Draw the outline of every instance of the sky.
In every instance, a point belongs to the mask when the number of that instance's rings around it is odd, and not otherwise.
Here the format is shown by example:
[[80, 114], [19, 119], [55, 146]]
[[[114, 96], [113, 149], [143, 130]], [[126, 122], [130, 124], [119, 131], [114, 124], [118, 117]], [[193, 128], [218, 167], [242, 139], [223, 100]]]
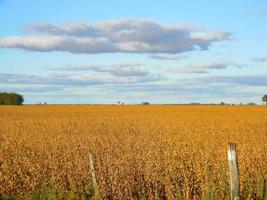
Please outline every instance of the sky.
[[196, 1], [162, 0], [137, 0], [133, 1], [125, 0], [80, 0], [42, 1], [0, 0], [0, 92], [15, 92], [23, 94], [26, 104], [32, 104], [45, 102], [53, 104], [115, 104], [119, 101], [128, 104], [134, 104], [146, 101], [157, 104], [174, 103], [218, 103], [222, 102], [233, 103], [261, 103], [261, 97], [267, 93], [267, 2], [263, 0], [234, 0], [214, 1], [202, 0]]

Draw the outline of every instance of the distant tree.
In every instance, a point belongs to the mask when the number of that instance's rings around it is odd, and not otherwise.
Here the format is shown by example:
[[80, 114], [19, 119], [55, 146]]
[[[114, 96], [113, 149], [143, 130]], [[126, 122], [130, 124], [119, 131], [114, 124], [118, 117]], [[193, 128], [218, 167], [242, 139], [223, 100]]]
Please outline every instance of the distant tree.
[[22, 105], [24, 101], [23, 96], [19, 94], [15, 93], [10, 93], [2, 92], [4, 93], [0, 93], [0, 105]]
[[267, 94], [262, 97], [262, 101], [266, 103], [267, 106]]
[[190, 105], [199, 105], [201, 104], [197, 102], [194, 102], [190, 103]]
[[257, 104], [253, 102], [251, 102], [247, 104], [247, 105], [253, 106]]
[[143, 102], [142, 105], [150, 105], [150, 103], [148, 102]]

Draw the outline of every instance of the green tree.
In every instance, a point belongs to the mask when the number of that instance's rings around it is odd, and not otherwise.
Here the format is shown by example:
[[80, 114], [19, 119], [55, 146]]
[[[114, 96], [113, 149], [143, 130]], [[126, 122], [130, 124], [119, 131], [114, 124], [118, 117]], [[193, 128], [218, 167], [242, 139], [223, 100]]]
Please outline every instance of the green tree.
[[150, 105], [150, 103], [148, 102], [142, 102], [142, 105]]
[[263, 96], [262, 99], [263, 102], [266, 102], [266, 106], [267, 104], [267, 94]]
[[24, 101], [23, 96], [19, 94], [15, 93], [10, 93], [2, 92], [4, 93], [0, 93], [0, 105], [22, 105]]

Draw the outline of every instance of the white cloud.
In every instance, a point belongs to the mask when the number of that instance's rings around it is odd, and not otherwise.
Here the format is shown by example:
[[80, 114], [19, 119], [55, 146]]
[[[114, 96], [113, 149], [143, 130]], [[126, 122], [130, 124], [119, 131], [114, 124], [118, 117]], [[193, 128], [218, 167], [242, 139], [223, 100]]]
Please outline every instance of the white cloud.
[[14, 36], [10, 36], [0, 40], [0, 47], [13, 48], [18, 48], [27, 50], [32, 51], [41, 51], [45, 52], [54, 51], [68, 51], [74, 53], [99, 53], [110, 52], [115, 51], [114, 46], [105, 38], [87, 38], [60, 36], [26, 36], [22, 37]]
[[256, 86], [262, 86], [266, 87], [267, 85], [267, 74], [258, 74], [254, 75], [238, 76], [220, 76], [205, 78], [202, 79], [202, 81], [207, 82], [205, 81], [220, 83], [229, 83], [239, 85]]
[[167, 25], [157, 23], [151, 20], [133, 19], [124, 19], [118, 20], [104, 22], [100, 22], [94, 25], [91, 25], [87, 23], [77, 23], [61, 25], [54, 25], [46, 23], [35, 24], [27, 27], [27, 31], [39, 33], [41, 35], [17, 36], [10, 36], [0, 39], [0, 48], [18, 48], [33, 51], [65, 51], [73, 53], [85, 53], [89, 54], [115, 52], [132, 53], [180, 53], [190, 51], [197, 49], [207, 50], [212, 43], [218, 41], [229, 40], [231, 34], [223, 31], [207, 33], [205, 32], [196, 32], [197, 28], [193, 25], [188, 24], [186, 25]]
[[[99, 74], [93, 73], [84, 72], [82, 73], [71, 73], [62, 75], [54, 74], [47, 76], [41, 76], [21, 74], [4, 73], [0, 73], [0, 83], [11, 84], [22, 84], [43, 85], [47, 85], [79, 86], [93, 85], [112, 84], [123, 84], [140, 83], [157, 81], [161, 79], [161, 75], [149, 74], [141, 76], [134, 75], [130, 75], [129, 72], [117, 72], [123, 74], [117, 74], [114, 72], [109, 74], [97, 73]], [[114, 73], [117, 75], [113, 75]]]
[[154, 59], [163, 60], [180, 60], [188, 58], [187, 56], [181, 55], [170, 55], [160, 54], [156, 54], [154, 55], [150, 55], [149, 57]]
[[201, 63], [193, 64], [188, 65], [182, 68], [176, 69], [178, 68], [170, 68], [165, 71], [169, 72], [173, 72], [190, 73], [209, 73], [210, 70], [222, 70], [232, 66], [236, 67], [241, 68], [241, 66], [237, 64], [230, 62], [226, 61], [222, 61], [218, 62], [218, 61], [216, 62], [205, 62]]
[[132, 76], [137, 77], [142, 77], [147, 76], [149, 75], [149, 71], [146, 69], [142, 67], [142, 64], [136, 63], [121, 63], [123, 64], [105, 65], [99, 65], [87, 64], [74, 66], [70, 65], [65, 67], [61, 67], [51, 68], [51, 70], [61, 71], [72, 72], [79, 72], [84, 71], [82, 72], [91, 71], [102, 73], [107, 73], [117, 77], [128, 77]]
[[267, 55], [266, 57], [262, 56], [264, 57], [255, 57], [251, 58], [252, 61], [257, 62], [267, 62]]

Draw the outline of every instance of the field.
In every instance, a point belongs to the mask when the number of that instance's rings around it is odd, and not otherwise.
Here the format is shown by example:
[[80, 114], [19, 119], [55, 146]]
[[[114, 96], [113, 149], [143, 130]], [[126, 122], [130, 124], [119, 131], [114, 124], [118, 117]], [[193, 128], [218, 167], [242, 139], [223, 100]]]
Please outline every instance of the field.
[[[241, 195], [242, 199], [263, 199], [263, 182], [267, 177], [267, 107], [261, 106], [17, 106], [0, 106], [0, 158], [1, 162], [0, 173], [0, 193], [3, 198], [20, 199], [89, 199], [94, 195], [89, 164], [88, 153], [89, 147], [93, 152], [99, 191], [102, 199], [221, 199], [229, 199], [229, 174], [226, 148], [228, 142], [237, 143], [238, 157], [240, 173]], [[96, 194], [92, 199], [97, 199]]]

